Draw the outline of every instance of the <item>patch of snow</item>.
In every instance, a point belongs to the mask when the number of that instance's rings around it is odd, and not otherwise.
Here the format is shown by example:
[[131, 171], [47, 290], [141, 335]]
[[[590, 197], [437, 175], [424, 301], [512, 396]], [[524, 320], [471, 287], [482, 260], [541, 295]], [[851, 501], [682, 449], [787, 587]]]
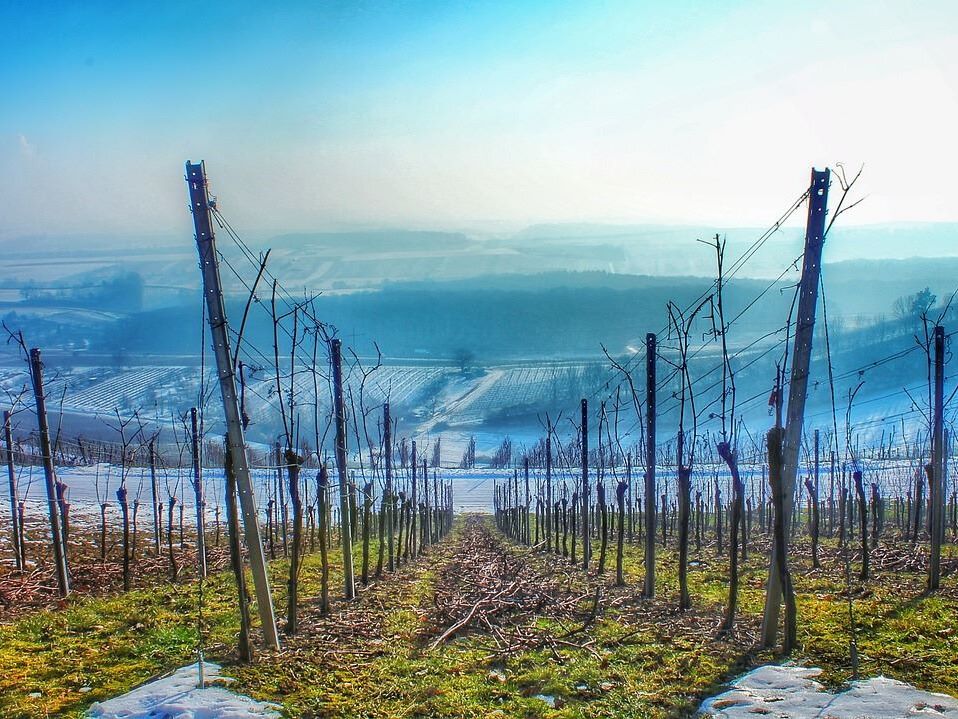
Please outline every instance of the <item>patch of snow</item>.
[[204, 662], [203, 666], [205, 678], [204, 687], [199, 689], [199, 671], [196, 663], [181, 668], [169, 675], [147, 683], [124, 695], [102, 702], [94, 703], [88, 711], [87, 717], [102, 719], [271, 719], [281, 717], [276, 704], [257, 701], [230, 691], [222, 686], [232, 680], [219, 674], [220, 666], [214, 663]]
[[537, 694], [532, 698], [538, 699], [542, 701], [547, 704], [551, 708], [556, 708], [556, 698], [552, 695], [541, 694]]
[[813, 678], [821, 673], [821, 669], [792, 666], [767, 665], [757, 668], [732, 682], [729, 690], [704, 702], [699, 709], [700, 714], [718, 719], [753, 719], [764, 716], [780, 719], [893, 719], [946, 717], [958, 719], [958, 700], [950, 696], [920, 690], [906, 683], [882, 677], [852, 682], [846, 690], [832, 694]]

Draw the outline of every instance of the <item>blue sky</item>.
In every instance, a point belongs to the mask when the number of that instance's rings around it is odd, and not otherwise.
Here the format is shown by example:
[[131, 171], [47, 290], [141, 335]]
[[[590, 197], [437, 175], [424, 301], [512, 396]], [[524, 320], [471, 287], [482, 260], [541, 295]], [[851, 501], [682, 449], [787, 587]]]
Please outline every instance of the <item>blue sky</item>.
[[861, 187], [869, 198], [848, 217], [851, 222], [958, 221], [958, 141], [958, 4], [942, 2], [775, 3], [771, 2], [362, 2], [262, 3], [222, 2], [186, 3], [28, 2], [6, 0], [0, 6], [0, 237], [39, 233], [175, 234], [189, 228], [182, 171], [185, 159], [206, 159], [215, 191], [236, 225], [258, 233], [351, 226], [390, 226], [498, 229], [545, 221], [673, 222], [730, 226], [769, 223], [800, 192], [812, 164], [866, 164]]

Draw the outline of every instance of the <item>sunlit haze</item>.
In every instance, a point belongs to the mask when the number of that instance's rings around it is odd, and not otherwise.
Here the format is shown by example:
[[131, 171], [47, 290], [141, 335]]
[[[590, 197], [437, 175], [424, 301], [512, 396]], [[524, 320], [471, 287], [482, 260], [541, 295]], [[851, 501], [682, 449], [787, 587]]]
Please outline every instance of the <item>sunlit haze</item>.
[[278, 10], [265, 3], [8, 2], [0, 10], [4, 38], [0, 52], [0, 237], [54, 233], [189, 234], [182, 162], [202, 159], [235, 224], [250, 232], [367, 227], [441, 228], [493, 233], [537, 222], [626, 222], [767, 225], [801, 192], [811, 166], [866, 167], [860, 186], [867, 199], [848, 216], [849, 224], [958, 220], [958, 142], [958, 6], [950, 2], [738, 3], [675, 2], [300, 3]]

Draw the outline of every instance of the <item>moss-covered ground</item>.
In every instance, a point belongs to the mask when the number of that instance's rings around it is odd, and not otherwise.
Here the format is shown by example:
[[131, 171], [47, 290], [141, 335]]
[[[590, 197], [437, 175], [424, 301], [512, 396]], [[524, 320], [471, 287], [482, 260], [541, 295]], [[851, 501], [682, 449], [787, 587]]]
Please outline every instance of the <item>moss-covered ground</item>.
[[[642, 547], [626, 546], [626, 587], [614, 587], [614, 554], [602, 578], [569, 571], [569, 591], [603, 589], [593, 620], [573, 623], [523, 617], [526, 631], [559, 640], [515, 651], [496, 652], [496, 638], [479, 626], [432, 650], [429, 644], [445, 628], [437, 626], [436, 587], [470, 559], [470, 530], [462, 519], [442, 544], [362, 590], [357, 601], [347, 604], [339, 600], [341, 577], [338, 552], [332, 555], [332, 612], [326, 617], [318, 613], [319, 563], [317, 555], [306, 557], [301, 576], [302, 631], [277, 654], [260, 649], [252, 665], [237, 664], [233, 647], [238, 627], [231, 573], [219, 572], [204, 583], [199, 617], [200, 587], [194, 580], [180, 584], [159, 583], [124, 594], [74, 599], [62, 607], [12, 616], [0, 627], [0, 717], [78, 716], [95, 700], [107, 698], [194, 659], [201, 625], [207, 657], [225, 664], [242, 692], [279, 702], [292, 717], [662, 717], [686, 715], [729, 678], [755, 664], [782, 659], [772, 651], [756, 651], [767, 559], [760, 546], [753, 547], [743, 570], [737, 630], [729, 637], [716, 636], [728, 592], [727, 559], [710, 546], [693, 551], [689, 579], [694, 608], [677, 613], [677, 565], [674, 551], [658, 549], [656, 598], [641, 601]], [[852, 567], [852, 595], [861, 675], [883, 674], [934, 691], [958, 694], [958, 577], [948, 572], [938, 593], [926, 596], [919, 551], [906, 542], [888, 541], [875, 552], [873, 577], [863, 584], [857, 580], [857, 556]], [[800, 648], [791, 659], [824, 668], [826, 681], [836, 685], [850, 678], [850, 623], [843, 561], [835, 546], [825, 542], [822, 569], [812, 569], [808, 549], [800, 540], [792, 563], [798, 598]], [[505, 550], [524, 558], [533, 572], [556, 572], [563, 560], [501, 540]], [[277, 611], [285, 607], [286, 561], [270, 563]], [[946, 566], [953, 567], [956, 547], [946, 547]], [[481, 531], [495, 532], [489, 519]], [[585, 601], [581, 615], [591, 614]]]

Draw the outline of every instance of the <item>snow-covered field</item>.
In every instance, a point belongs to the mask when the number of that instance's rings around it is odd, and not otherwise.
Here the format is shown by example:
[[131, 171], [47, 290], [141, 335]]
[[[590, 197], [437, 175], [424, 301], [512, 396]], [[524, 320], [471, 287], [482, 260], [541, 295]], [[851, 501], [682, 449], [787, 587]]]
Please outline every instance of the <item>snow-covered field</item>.
[[[118, 510], [115, 493], [120, 481], [120, 468], [103, 463], [90, 466], [58, 467], [56, 476], [68, 486], [68, 499], [77, 510], [96, 508], [101, 501], [108, 503], [108, 513]], [[493, 508], [493, 488], [496, 481], [501, 482], [512, 476], [513, 469], [471, 469], [443, 468], [438, 470], [439, 481], [452, 481], [455, 512], [491, 512]], [[865, 465], [866, 483], [877, 482], [886, 496], [903, 494], [906, 482], [914, 476], [918, 464], [906, 459]], [[185, 508], [195, 507], [190, 468], [166, 468], [158, 471], [160, 501], [166, 503], [173, 494]], [[46, 500], [42, 467], [26, 466], [17, 468], [20, 498], [30, 506], [45, 505]], [[729, 496], [729, 477], [725, 465], [710, 466], [699, 463], [693, 474], [693, 493], [699, 489], [707, 499], [717, 477], [724, 496]], [[129, 469], [126, 480], [129, 502], [138, 500], [145, 517], [152, 499], [149, 470], [143, 466]], [[203, 471], [207, 513], [211, 516], [224, 500], [224, 477], [222, 468], [211, 467]], [[264, 512], [271, 492], [275, 492], [276, 469], [263, 468], [252, 471], [259, 505]], [[559, 499], [564, 487], [570, 496], [580, 476], [580, 469], [556, 465], [553, 474], [554, 499]], [[758, 499], [763, 476], [761, 467], [742, 465], [741, 470], [747, 495]], [[660, 490], [671, 500], [675, 495], [675, 470], [670, 467], [659, 467], [656, 472]], [[530, 489], [533, 496], [545, 476], [542, 467], [530, 470]], [[613, 469], [605, 468], [603, 475], [608, 486], [626, 475], [623, 467]], [[304, 475], [307, 484], [306, 497], [310, 502], [315, 490], [315, 470], [307, 470]], [[828, 495], [830, 482], [827, 465], [823, 463], [821, 481], [823, 501]], [[9, 487], [6, 481], [0, 483], [0, 508], [8, 508]], [[358, 466], [352, 470], [358, 484], [368, 481]], [[407, 481], [408, 471], [397, 468], [396, 475], [400, 483]], [[330, 487], [334, 503], [338, 497], [335, 478]], [[641, 467], [633, 470], [633, 480], [641, 483]], [[381, 488], [381, 479], [370, 475], [378, 492]], [[520, 475], [520, 493], [524, 496]], [[592, 482], [597, 482], [597, 475], [593, 474]]]

